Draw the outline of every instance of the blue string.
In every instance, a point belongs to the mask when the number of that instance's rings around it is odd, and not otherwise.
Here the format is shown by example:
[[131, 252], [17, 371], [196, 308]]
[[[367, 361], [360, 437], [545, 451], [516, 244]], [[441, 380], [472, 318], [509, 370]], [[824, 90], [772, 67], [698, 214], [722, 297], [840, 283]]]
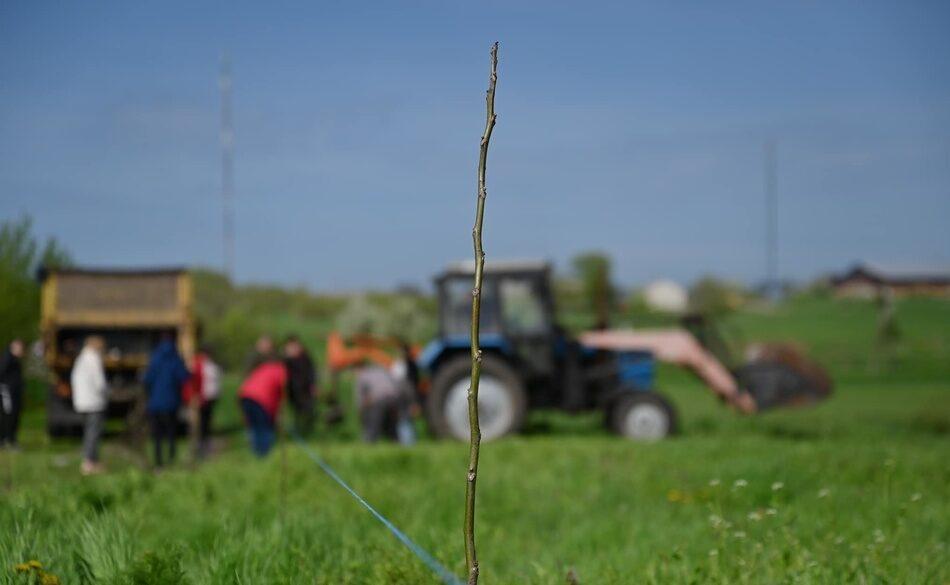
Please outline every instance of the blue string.
[[418, 545], [390, 521], [379, 512], [341, 478], [331, 466], [327, 463], [315, 452], [306, 445], [299, 434], [296, 439], [311, 460], [322, 470], [350, 494], [378, 520], [400, 541], [411, 551], [430, 569], [439, 576], [445, 585], [463, 585], [462, 581], [440, 563], [429, 553]]

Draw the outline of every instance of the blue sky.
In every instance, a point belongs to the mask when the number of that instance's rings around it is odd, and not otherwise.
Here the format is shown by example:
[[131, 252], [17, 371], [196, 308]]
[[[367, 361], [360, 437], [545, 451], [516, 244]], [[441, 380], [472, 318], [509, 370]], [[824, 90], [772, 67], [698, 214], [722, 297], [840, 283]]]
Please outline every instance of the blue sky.
[[81, 263], [95, 265], [222, 264], [217, 69], [223, 52], [233, 61], [236, 146], [237, 278], [337, 290], [425, 282], [446, 262], [470, 256], [478, 137], [482, 129], [489, 44], [501, 41], [497, 107], [499, 118], [490, 156], [485, 239], [488, 258], [547, 257], [562, 267], [578, 251], [598, 249], [612, 254], [619, 282], [630, 285], [665, 276], [687, 282], [706, 272], [754, 282], [764, 273], [763, 142], [777, 140], [780, 208], [780, 271], [784, 277], [805, 278], [864, 259], [899, 266], [950, 266], [950, 5], [936, 2], [637, 3], [449, 2], [293, 4], [263, 3], [49, 3], [8, 1], [0, 4], [0, 218], [32, 214], [38, 232], [61, 239]]

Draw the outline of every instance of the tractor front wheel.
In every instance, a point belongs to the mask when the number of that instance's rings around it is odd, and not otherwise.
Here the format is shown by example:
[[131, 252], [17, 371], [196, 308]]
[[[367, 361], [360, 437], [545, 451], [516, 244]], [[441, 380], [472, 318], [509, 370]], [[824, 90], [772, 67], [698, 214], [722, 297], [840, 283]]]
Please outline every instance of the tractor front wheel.
[[676, 414], [672, 405], [660, 395], [653, 392], [632, 391], [624, 394], [616, 400], [609, 412], [609, 422], [613, 431], [620, 435], [630, 439], [641, 441], [656, 441], [667, 437], [676, 432], [677, 426]]
[[[479, 389], [479, 424], [483, 441], [488, 441], [518, 431], [522, 426], [527, 408], [527, 397], [520, 377], [504, 360], [485, 354], [482, 359]], [[450, 360], [438, 369], [433, 378], [431, 389], [427, 402], [427, 417], [430, 427], [437, 436], [465, 441], [469, 440], [468, 391], [470, 381], [471, 359], [465, 355]]]

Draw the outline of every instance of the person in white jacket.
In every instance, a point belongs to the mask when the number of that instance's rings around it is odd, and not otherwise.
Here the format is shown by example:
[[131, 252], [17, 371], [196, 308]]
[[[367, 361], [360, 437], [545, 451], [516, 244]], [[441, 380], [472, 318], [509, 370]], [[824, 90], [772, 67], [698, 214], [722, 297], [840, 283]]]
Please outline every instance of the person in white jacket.
[[85, 475], [103, 472], [98, 455], [100, 441], [104, 424], [108, 389], [103, 363], [104, 340], [98, 336], [90, 336], [86, 341], [74, 364], [71, 375], [72, 400], [75, 411], [82, 414], [84, 422], [81, 472]]

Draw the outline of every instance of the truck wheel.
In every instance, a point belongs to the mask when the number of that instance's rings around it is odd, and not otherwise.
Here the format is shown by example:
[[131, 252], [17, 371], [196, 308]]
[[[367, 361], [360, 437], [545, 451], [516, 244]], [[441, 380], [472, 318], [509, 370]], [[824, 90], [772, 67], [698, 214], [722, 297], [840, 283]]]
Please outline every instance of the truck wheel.
[[[523, 424], [527, 406], [527, 397], [520, 378], [508, 364], [495, 356], [483, 355], [479, 388], [479, 424], [483, 441], [488, 441], [518, 431]], [[470, 379], [471, 359], [465, 355], [447, 361], [435, 374], [427, 403], [427, 418], [431, 428], [438, 437], [469, 440], [468, 393]]]
[[675, 410], [669, 402], [661, 396], [653, 392], [632, 391], [620, 396], [610, 411], [610, 424], [613, 431], [620, 435], [630, 439], [642, 441], [654, 441], [662, 439], [676, 432], [677, 423]]

